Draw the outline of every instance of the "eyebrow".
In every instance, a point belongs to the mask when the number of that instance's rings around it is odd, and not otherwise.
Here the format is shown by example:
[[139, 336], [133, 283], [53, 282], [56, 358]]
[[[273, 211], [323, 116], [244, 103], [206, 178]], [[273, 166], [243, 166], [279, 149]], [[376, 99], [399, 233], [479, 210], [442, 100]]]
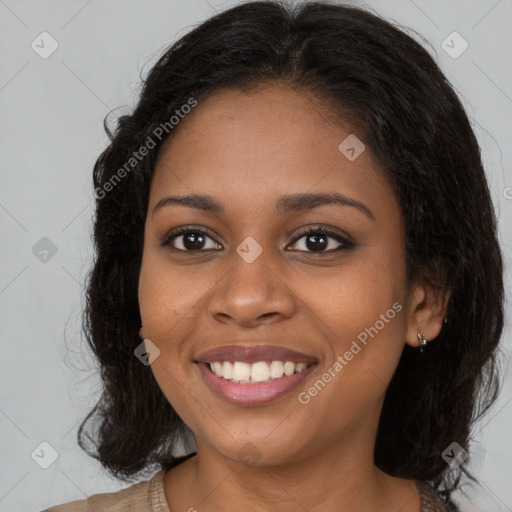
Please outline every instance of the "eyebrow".
[[[333, 204], [343, 206], [354, 207], [366, 215], [370, 219], [375, 220], [375, 217], [369, 208], [362, 203], [337, 192], [333, 193], [312, 193], [294, 194], [282, 196], [276, 204], [276, 211], [280, 213], [287, 213], [310, 210], [323, 205], [329, 205]], [[199, 209], [203, 211], [218, 214], [224, 214], [225, 210], [221, 203], [220, 203], [210, 196], [206, 195], [191, 194], [182, 196], [169, 196], [162, 199], [156, 204], [153, 210], [152, 215], [165, 206], [178, 205]]]

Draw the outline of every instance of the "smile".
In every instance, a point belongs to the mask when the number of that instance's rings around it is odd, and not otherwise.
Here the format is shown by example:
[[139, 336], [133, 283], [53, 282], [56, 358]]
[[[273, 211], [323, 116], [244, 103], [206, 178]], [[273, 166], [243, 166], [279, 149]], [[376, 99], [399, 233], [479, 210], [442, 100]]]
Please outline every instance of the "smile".
[[218, 361], [213, 363], [197, 362], [196, 365], [201, 372], [202, 377], [208, 386], [218, 396], [229, 403], [236, 405], [249, 406], [262, 405], [273, 401], [287, 394], [300, 385], [307, 376], [317, 367], [317, 363], [296, 363], [289, 361], [274, 361], [270, 362], [260, 361], [250, 364], [243, 362]]

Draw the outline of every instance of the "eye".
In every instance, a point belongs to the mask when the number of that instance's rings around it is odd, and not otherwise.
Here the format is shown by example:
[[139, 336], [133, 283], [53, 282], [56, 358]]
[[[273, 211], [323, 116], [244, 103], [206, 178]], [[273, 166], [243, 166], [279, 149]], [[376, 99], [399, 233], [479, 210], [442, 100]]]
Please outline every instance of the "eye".
[[[301, 244], [302, 248], [299, 247], [299, 250], [307, 252], [315, 252], [320, 253], [340, 251], [354, 248], [355, 244], [346, 237], [339, 233], [323, 227], [317, 227], [315, 228], [311, 228], [301, 233], [299, 237], [295, 239], [294, 244], [303, 239], [306, 240]], [[336, 247], [336, 241], [338, 245]]]
[[[207, 249], [218, 249], [222, 248], [210, 235], [209, 230], [200, 229], [188, 227], [185, 227], [178, 230], [174, 230], [167, 234], [161, 244], [164, 247], [170, 246], [173, 250], [185, 252], [200, 251]], [[208, 247], [207, 240], [209, 240], [214, 243]]]
[[[213, 239], [213, 234], [207, 229], [202, 229], [187, 226], [170, 231], [161, 242], [161, 247], [166, 247], [171, 246], [171, 249], [177, 252], [194, 252], [192, 251], [204, 252], [207, 250], [219, 250], [223, 247]], [[292, 245], [296, 244], [304, 238], [304, 243], [297, 245], [302, 245], [298, 250], [302, 252], [311, 252], [322, 253], [340, 251], [354, 248], [355, 245], [348, 237], [324, 227], [315, 227], [303, 231], [295, 240]], [[210, 245], [208, 248], [208, 241], [210, 241]]]

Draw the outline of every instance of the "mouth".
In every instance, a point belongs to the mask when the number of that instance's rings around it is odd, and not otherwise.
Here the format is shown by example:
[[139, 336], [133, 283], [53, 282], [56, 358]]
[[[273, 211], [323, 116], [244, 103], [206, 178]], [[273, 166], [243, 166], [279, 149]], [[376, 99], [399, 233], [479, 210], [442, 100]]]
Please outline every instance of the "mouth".
[[318, 360], [315, 356], [277, 345], [257, 345], [253, 343], [249, 345], [225, 345], [208, 350], [196, 356], [193, 361], [199, 369], [204, 381], [213, 392], [225, 401], [232, 404], [246, 406], [260, 405], [271, 402], [289, 393], [303, 382], [307, 377], [318, 365]]
[[301, 384], [318, 365], [316, 362], [310, 363], [296, 363], [289, 361], [272, 361], [270, 364], [264, 360], [251, 364], [239, 361], [216, 361], [212, 363], [196, 362], [204, 381], [215, 394], [228, 403], [241, 406], [257, 406], [272, 402], [290, 393]]

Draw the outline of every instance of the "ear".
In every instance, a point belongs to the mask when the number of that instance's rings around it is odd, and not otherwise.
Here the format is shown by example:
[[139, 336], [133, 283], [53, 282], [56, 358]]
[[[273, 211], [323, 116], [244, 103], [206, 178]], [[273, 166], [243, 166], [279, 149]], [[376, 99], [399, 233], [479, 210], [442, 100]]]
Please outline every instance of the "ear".
[[426, 284], [415, 283], [412, 287], [407, 303], [407, 326], [406, 343], [413, 347], [419, 347], [418, 333], [422, 333], [425, 338], [429, 341], [434, 340], [440, 333], [443, 325], [451, 292], [445, 289]]

